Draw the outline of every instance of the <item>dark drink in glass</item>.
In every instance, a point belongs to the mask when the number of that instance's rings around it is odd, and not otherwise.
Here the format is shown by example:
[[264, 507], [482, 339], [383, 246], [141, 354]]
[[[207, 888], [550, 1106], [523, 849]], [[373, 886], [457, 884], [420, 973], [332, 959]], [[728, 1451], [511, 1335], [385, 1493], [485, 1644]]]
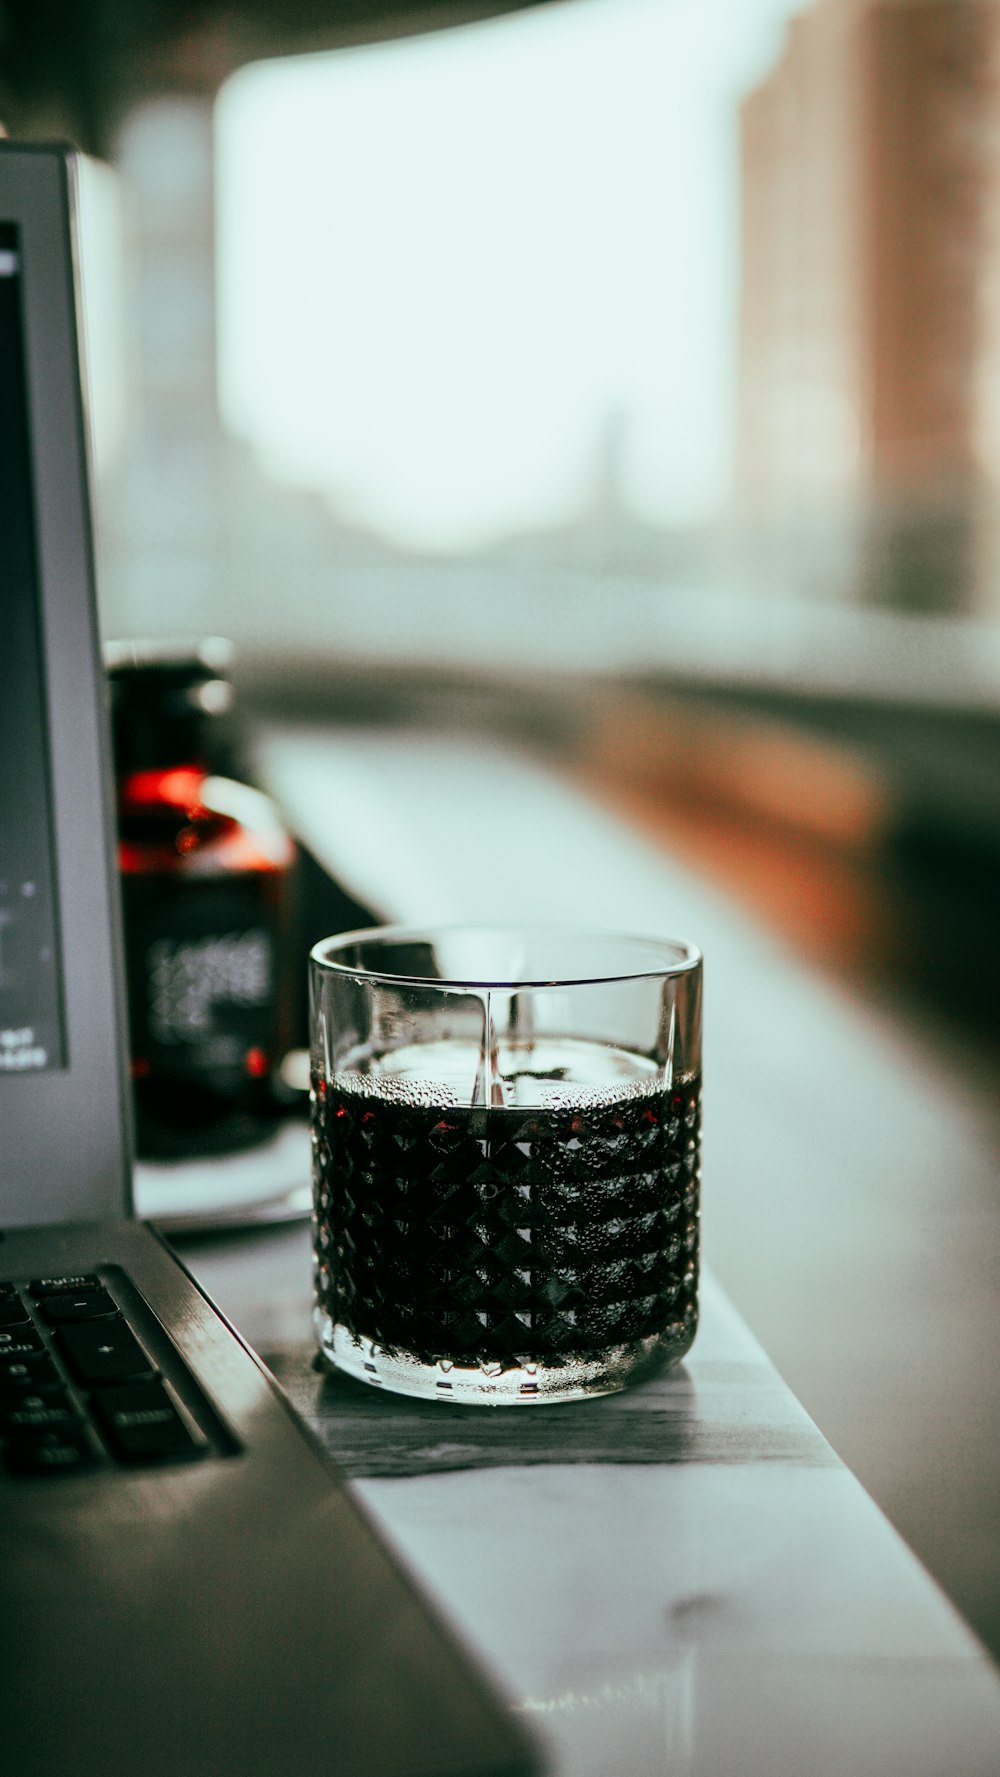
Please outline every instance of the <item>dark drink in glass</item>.
[[647, 1061], [607, 1045], [551, 1041], [528, 1048], [499, 1048], [501, 1104], [461, 1104], [447, 1082], [471, 1073], [476, 1059], [448, 1042], [373, 1060], [368, 1072], [313, 1079], [316, 1299], [321, 1346], [337, 1365], [362, 1378], [442, 1398], [523, 1401], [605, 1392], [648, 1360], [675, 1361], [691, 1346], [697, 1322], [700, 1084], [697, 1075], [665, 1083]]

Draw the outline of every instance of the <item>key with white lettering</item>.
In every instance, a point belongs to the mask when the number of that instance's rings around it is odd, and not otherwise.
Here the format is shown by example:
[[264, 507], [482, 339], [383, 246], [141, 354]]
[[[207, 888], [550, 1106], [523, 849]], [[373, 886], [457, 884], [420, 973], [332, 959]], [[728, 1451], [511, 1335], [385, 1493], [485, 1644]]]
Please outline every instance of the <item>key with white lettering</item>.
[[86, 1387], [150, 1378], [156, 1374], [155, 1368], [123, 1320], [111, 1320], [69, 1325], [61, 1328], [57, 1336], [59, 1345], [77, 1379]]
[[122, 1462], [138, 1463], [196, 1457], [202, 1454], [204, 1446], [196, 1442], [178, 1413], [162, 1383], [158, 1381], [146, 1381], [97, 1390], [92, 1398], [95, 1415], [114, 1455]]

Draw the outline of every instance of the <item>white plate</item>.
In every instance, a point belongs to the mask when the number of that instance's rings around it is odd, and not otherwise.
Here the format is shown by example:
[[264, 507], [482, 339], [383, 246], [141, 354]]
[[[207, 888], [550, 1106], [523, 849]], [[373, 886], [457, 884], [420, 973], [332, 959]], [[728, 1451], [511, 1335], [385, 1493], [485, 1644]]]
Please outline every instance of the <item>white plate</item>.
[[299, 1219], [309, 1215], [311, 1204], [310, 1140], [307, 1125], [297, 1120], [284, 1122], [259, 1145], [234, 1154], [175, 1161], [136, 1161], [133, 1175], [136, 1215], [174, 1230], [207, 1230], [247, 1224]]

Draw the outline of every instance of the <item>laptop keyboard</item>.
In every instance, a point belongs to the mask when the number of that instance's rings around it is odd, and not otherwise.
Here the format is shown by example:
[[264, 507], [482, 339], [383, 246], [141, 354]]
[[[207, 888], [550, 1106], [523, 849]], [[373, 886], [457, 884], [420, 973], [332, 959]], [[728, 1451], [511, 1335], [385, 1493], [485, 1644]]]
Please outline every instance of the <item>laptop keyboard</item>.
[[199, 1390], [161, 1324], [121, 1271], [111, 1267], [106, 1274], [42, 1277], [22, 1282], [0, 1282], [0, 1453], [5, 1471], [12, 1476], [64, 1475], [100, 1468], [128, 1468], [199, 1460], [210, 1454], [229, 1454], [235, 1447]]

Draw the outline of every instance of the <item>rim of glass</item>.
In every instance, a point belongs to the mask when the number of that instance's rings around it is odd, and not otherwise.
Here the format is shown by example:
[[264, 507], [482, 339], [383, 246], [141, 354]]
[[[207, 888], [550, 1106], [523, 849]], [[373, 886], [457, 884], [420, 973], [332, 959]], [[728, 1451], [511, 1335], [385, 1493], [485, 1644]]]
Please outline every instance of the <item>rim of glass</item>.
[[[704, 961], [700, 948], [687, 940], [569, 926], [503, 922], [490, 923], [451, 922], [439, 925], [392, 924], [359, 928], [320, 940], [310, 949], [310, 962], [334, 974], [358, 980], [448, 989], [528, 988], [532, 989], [592, 986], [646, 979], [664, 979], [692, 972]], [[541, 977], [431, 976], [367, 967], [339, 960], [335, 953], [359, 943], [394, 943], [431, 940], [448, 935], [472, 935], [478, 933], [529, 936], [538, 939], [565, 939], [621, 946], [669, 947], [681, 953], [675, 961], [653, 967], [567, 976]]]

